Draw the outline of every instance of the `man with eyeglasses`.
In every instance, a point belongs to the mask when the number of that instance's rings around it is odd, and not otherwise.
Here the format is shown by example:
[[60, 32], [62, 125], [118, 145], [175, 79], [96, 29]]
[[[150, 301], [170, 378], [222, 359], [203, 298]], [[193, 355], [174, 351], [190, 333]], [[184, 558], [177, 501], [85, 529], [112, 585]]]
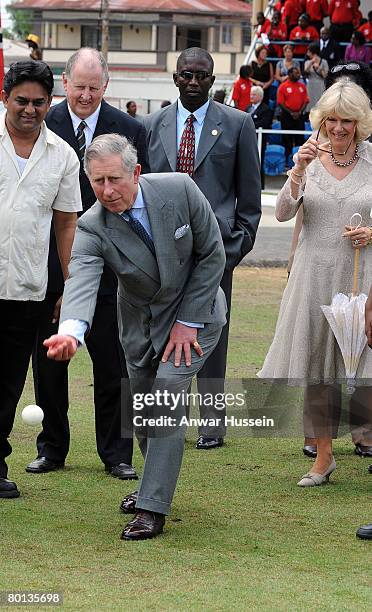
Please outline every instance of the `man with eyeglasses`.
[[82, 209], [79, 185], [79, 162], [72, 148], [45, 126], [44, 119], [50, 107], [54, 82], [50, 68], [42, 61], [27, 60], [12, 64], [5, 76], [2, 95], [6, 111], [0, 118], [0, 188], [1, 198], [0, 221], [0, 340], [3, 357], [0, 378], [0, 499], [20, 497], [16, 483], [7, 478], [8, 470], [6, 459], [13, 450], [8, 440], [13, 426], [16, 410], [24, 385], [30, 358], [40, 320], [44, 314], [47, 279], [47, 266], [51, 221], [53, 220], [59, 256], [64, 277], [68, 276], [68, 267], [78, 212]]
[[[171, 105], [145, 118], [144, 123], [147, 130], [149, 160], [151, 172], [186, 172], [190, 175], [209, 201], [219, 224], [226, 253], [226, 268], [221, 282], [230, 312], [233, 270], [252, 248], [261, 214], [260, 197], [261, 185], [256, 135], [252, 118], [247, 114], [209, 99], [209, 92], [215, 80], [213, 75], [214, 63], [210, 54], [204, 49], [193, 47], [185, 50], [178, 56], [176, 71], [173, 76], [174, 84], [179, 90], [179, 99]], [[214, 351], [198, 374], [198, 392], [205, 397], [211, 393], [220, 393], [224, 391], [229, 322], [222, 331], [220, 340]], [[200, 415], [206, 424], [199, 428], [198, 449], [212, 449], [223, 445], [225, 433], [225, 411], [200, 403]], [[209, 425], [218, 419], [220, 424], [214, 427]]]

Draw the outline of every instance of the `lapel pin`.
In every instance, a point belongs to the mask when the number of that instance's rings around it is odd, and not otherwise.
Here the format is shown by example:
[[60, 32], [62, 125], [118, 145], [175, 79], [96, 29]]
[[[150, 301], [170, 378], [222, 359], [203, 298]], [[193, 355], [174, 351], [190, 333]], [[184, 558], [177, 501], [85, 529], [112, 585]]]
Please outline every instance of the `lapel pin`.
[[213, 136], [217, 136], [218, 134], [218, 130], [214, 129], [213, 129], [211, 133]]

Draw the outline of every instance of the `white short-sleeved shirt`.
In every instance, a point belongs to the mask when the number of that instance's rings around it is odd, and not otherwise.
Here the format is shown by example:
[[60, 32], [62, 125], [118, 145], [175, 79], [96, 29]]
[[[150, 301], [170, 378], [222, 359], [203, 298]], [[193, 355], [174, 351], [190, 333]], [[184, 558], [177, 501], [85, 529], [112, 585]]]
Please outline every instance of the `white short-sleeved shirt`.
[[26, 301], [40, 301], [44, 299], [47, 285], [47, 266], [51, 223], [53, 210], [68, 212], [77, 212], [82, 210], [79, 181], [80, 162], [74, 150], [63, 140], [42, 124], [40, 134], [21, 174], [14, 147], [6, 127], [5, 113], [0, 116], [0, 299]]

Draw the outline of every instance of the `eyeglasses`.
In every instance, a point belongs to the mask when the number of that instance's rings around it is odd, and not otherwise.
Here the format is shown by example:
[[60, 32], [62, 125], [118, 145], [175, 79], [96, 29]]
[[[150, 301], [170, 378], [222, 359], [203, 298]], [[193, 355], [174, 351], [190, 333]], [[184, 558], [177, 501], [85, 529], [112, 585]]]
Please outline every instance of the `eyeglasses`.
[[355, 63], [351, 63], [347, 64], [342, 64], [334, 66], [331, 70], [331, 73], [334, 74], [339, 72], [344, 69], [350, 70], [352, 71], [356, 71], [361, 69], [360, 65]]
[[197, 81], [202, 81], [206, 79], [207, 78], [212, 76], [211, 74], [205, 71], [200, 71], [194, 72], [185, 70], [178, 73], [177, 72], [177, 76], [178, 76], [185, 80], [192, 80], [194, 75]]
[[[319, 138], [320, 133], [322, 126], [327, 122], [325, 121], [329, 120], [329, 117], [326, 117], [321, 123], [318, 130], [315, 140], [317, 141]], [[316, 146], [316, 150], [330, 154], [331, 154], [331, 152], [328, 147], [328, 150], [321, 148], [321, 146]], [[345, 152], [342, 153], [342, 155], [345, 155], [349, 149], [353, 140], [352, 138]]]

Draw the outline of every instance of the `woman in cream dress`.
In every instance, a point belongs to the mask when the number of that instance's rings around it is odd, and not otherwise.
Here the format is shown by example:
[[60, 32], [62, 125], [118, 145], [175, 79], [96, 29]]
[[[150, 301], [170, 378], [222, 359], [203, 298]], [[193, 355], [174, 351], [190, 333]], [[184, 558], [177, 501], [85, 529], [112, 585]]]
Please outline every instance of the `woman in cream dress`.
[[[345, 378], [343, 359], [335, 338], [321, 309], [321, 305], [330, 304], [334, 295], [339, 292], [348, 293], [352, 292], [354, 248], [360, 249], [359, 290], [367, 294], [372, 279], [371, 220], [370, 215], [372, 200], [372, 144], [363, 141], [372, 133], [372, 111], [367, 97], [362, 89], [347, 79], [341, 79], [328, 89], [311, 112], [311, 121], [314, 129], [319, 129], [326, 138], [325, 144], [312, 137], [300, 148], [295, 165], [277, 199], [276, 216], [279, 221], [287, 221], [295, 216], [299, 206], [303, 202], [304, 217], [303, 227], [290, 276], [282, 301], [274, 339], [258, 377], [272, 379], [286, 379], [305, 386], [305, 413], [311, 416], [305, 435], [317, 441], [317, 458], [311, 471], [300, 480], [299, 486], [312, 486], [325, 483], [336, 466], [332, 452], [333, 423], [341, 402], [341, 388], [336, 382]], [[363, 352], [357, 373], [358, 379], [372, 378], [372, 351], [366, 347]], [[367, 407], [372, 401], [372, 389], [362, 385], [357, 388], [351, 400]], [[362, 222], [357, 230], [347, 224], [354, 213], [361, 214]]]

